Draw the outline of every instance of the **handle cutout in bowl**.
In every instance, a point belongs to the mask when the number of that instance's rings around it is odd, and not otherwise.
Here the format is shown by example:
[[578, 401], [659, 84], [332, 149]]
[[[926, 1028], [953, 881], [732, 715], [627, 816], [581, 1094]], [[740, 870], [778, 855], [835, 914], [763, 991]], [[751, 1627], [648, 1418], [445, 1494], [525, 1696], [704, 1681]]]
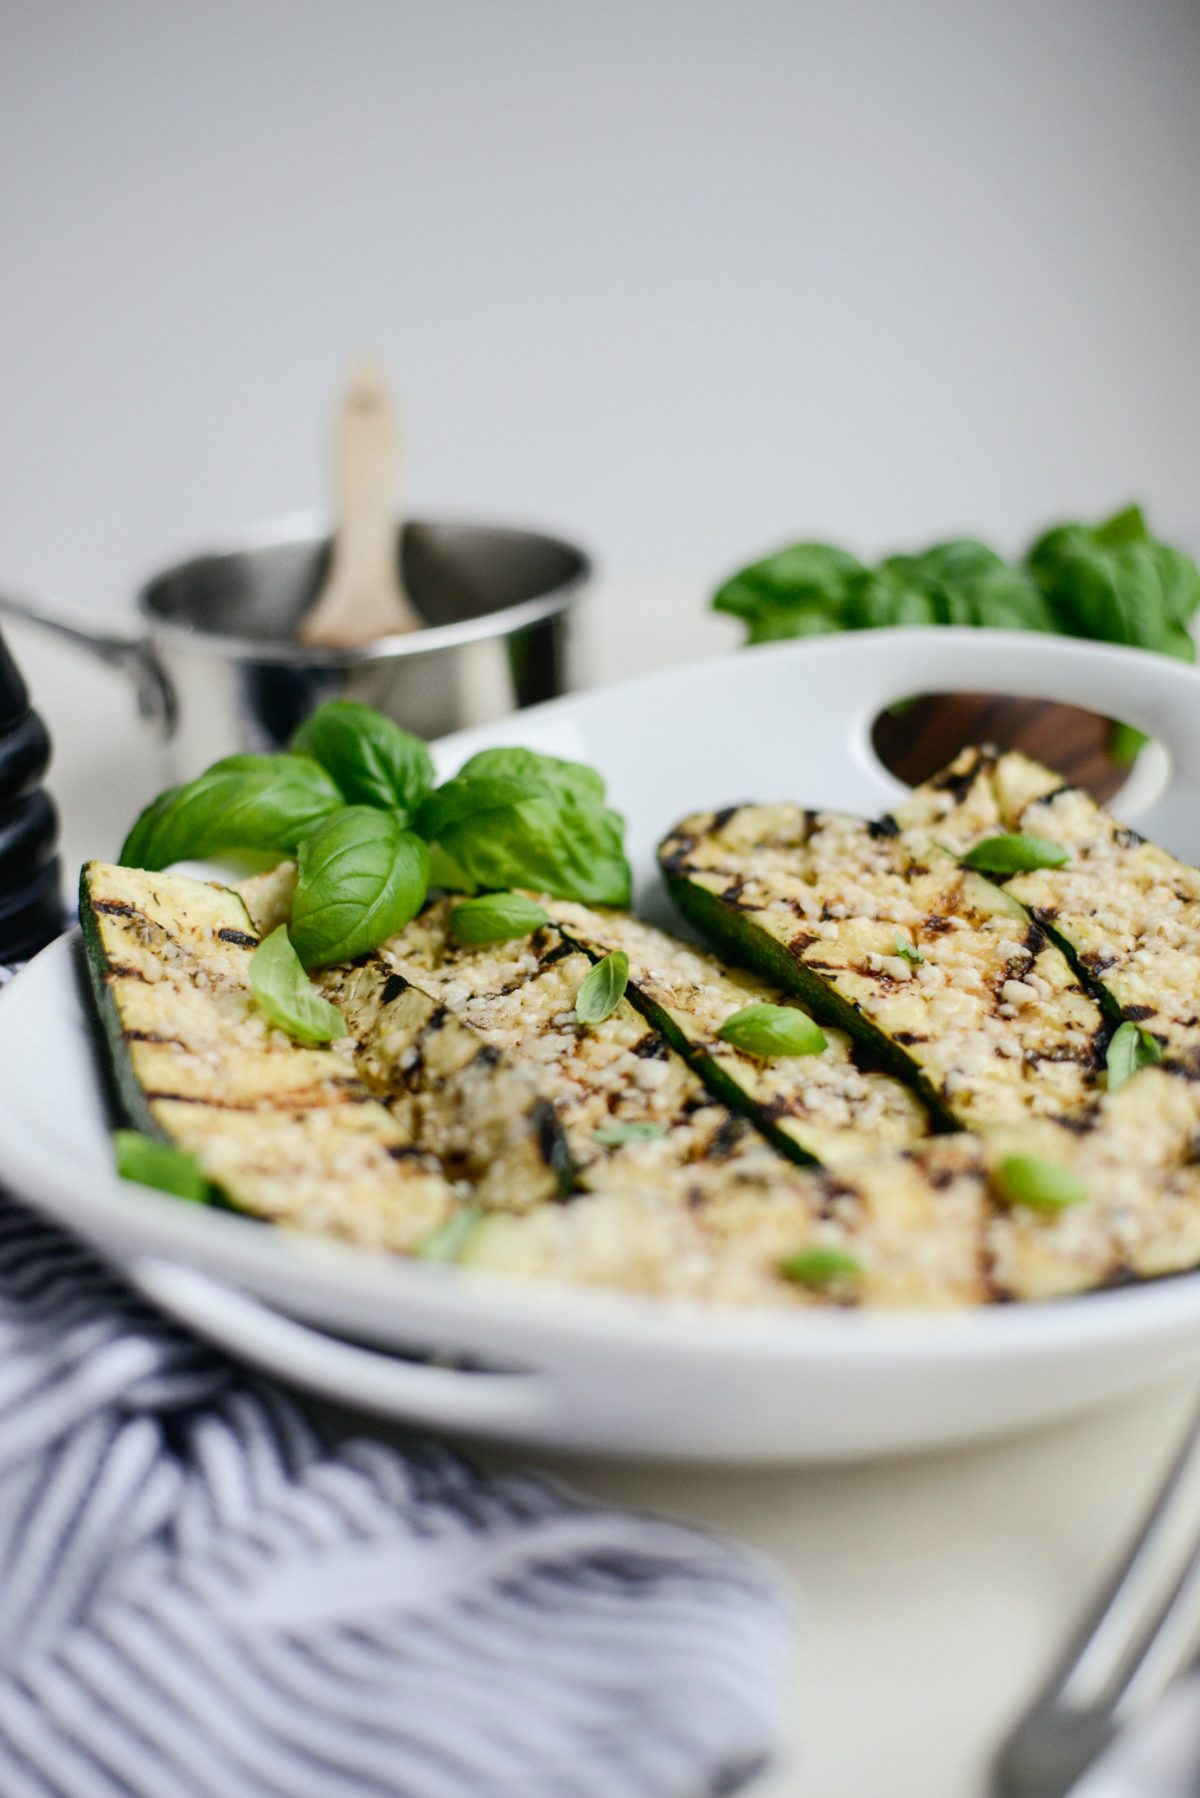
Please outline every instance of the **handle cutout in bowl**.
[[[886, 770], [911, 788], [944, 768], [967, 745], [989, 743], [1020, 751], [1060, 773], [1072, 784], [1083, 787], [1104, 804], [1124, 792], [1136, 768], [1154, 757], [1157, 746], [1131, 743], [1125, 726], [1090, 710], [1064, 703], [1002, 694], [963, 692], [920, 695], [880, 711], [871, 728], [871, 746]], [[1139, 794], [1140, 805], [1151, 802]]]

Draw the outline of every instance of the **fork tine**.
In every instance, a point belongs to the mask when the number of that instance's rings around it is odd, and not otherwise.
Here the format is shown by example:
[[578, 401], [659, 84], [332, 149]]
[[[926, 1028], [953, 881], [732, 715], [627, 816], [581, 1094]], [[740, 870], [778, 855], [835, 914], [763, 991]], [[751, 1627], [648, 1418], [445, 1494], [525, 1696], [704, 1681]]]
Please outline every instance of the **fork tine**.
[[1160, 1691], [1182, 1664], [1190, 1638], [1183, 1625], [1193, 1614], [1189, 1601], [1200, 1587], [1200, 1532], [1192, 1532], [1179, 1574], [1147, 1615], [1164, 1546], [1171, 1537], [1182, 1494], [1200, 1468], [1200, 1411], [1199, 1407], [1129, 1550], [1074, 1633], [1043, 1688], [1003, 1744], [992, 1769], [995, 1798], [1062, 1798], [1123, 1723]]
[[1177, 1497], [1200, 1469], [1200, 1408], [1196, 1409], [1174, 1459], [1153, 1500], [1128, 1551], [1077, 1628], [1038, 1700], [1041, 1704], [1052, 1697], [1073, 1709], [1081, 1709], [1100, 1698], [1118, 1668], [1123, 1666], [1130, 1642], [1139, 1642], [1143, 1657], [1159, 1622], [1172, 1605], [1200, 1550], [1200, 1541], [1190, 1549], [1182, 1577], [1174, 1584], [1158, 1617], [1144, 1632], [1144, 1643], [1135, 1634], [1153, 1582], [1154, 1564], [1171, 1532]]

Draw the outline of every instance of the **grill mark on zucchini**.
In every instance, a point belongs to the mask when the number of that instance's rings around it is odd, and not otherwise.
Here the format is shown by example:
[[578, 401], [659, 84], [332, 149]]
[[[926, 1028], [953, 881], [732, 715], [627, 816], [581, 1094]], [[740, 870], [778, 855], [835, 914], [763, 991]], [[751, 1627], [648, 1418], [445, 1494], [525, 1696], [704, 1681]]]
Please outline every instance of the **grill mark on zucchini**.
[[[989, 881], [955, 865], [923, 831], [873, 834], [863, 821], [773, 806], [743, 808], [718, 832], [704, 816], [686, 820], [665, 841], [659, 854], [671, 891], [686, 914], [719, 944], [799, 997], [817, 1016], [858, 1036], [871, 1056], [915, 1086], [943, 1127], [988, 1127], [1028, 1115], [1047, 1115], [1091, 1101], [1104, 1024], [1094, 1001], [1043, 931]], [[900, 928], [914, 933], [924, 961], [911, 969], [894, 949]], [[746, 883], [736, 908], [721, 898], [734, 869]], [[796, 930], [789, 921], [797, 914], [814, 920], [814, 927]]]
[[[566, 1137], [578, 1189], [625, 1179], [654, 1182], [664, 1179], [669, 1169], [702, 1160], [730, 1118], [728, 1106], [712, 1096], [660, 1033], [622, 999], [610, 1017], [592, 1026], [577, 1022], [574, 999], [591, 962], [555, 926], [544, 926], [527, 938], [479, 946], [458, 943], [448, 925], [453, 900], [432, 900], [415, 921], [383, 947], [384, 958], [402, 974], [443, 1001], [525, 1071], [556, 1110]], [[596, 1143], [596, 1132], [615, 1125], [654, 1124], [656, 1136], [614, 1144]], [[734, 1153], [775, 1155], [760, 1138], [738, 1139]]]
[[[1125, 1020], [1149, 1024], [1167, 1060], [1200, 1075], [1200, 1035], [1193, 996], [1200, 982], [1200, 874], [1118, 822], [1088, 795], [1018, 752], [998, 755], [965, 750], [954, 765], [965, 792], [961, 806], [937, 823], [955, 847], [964, 851], [992, 830], [1035, 833], [1068, 850], [1071, 859], [1063, 866], [1013, 874], [1005, 889], [1041, 923], [1115, 1024]], [[937, 804], [932, 784], [914, 791], [909, 807], [929, 817]]]
[[865, 1066], [845, 1032], [830, 1032], [822, 1055], [769, 1060], [742, 1053], [717, 1035], [726, 1018], [749, 1003], [788, 1004], [778, 988], [734, 970], [700, 950], [623, 913], [596, 909], [569, 902], [546, 900], [546, 905], [557, 925], [595, 961], [616, 949], [626, 953], [629, 965], [628, 997], [675, 1051], [683, 1055], [712, 1092], [738, 1112], [779, 1151], [802, 1165], [818, 1160], [837, 1165], [926, 1136], [930, 1118], [913, 1095], [890, 1076]]
[[119, 981], [131, 980], [151, 984], [143, 971], [130, 964], [110, 962], [102, 977], [105, 984], [110, 986]]
[[343, 1012], [361, 1078], [402, 1119], [418, 1145], [436, 1154], [452, 1178], [468, 1182], [480, 1207], [521, 1208], [560, 1197], [571, 1182], [570, 1156], [556, 1113], [545, 1105], [535, 1085], [512, 1061], [446, 1005], [386, 962], [376, 951], [348, 966], [323, 969], [317, 976], [318, 987]]
[[265, 1099], [236, 1100], [192, 1094], [170, 1089], [144, 1089], [146, 1100], [151, 1103], [163, 1102], [207, 1108], [216, 1111], [238, 1111], [252, 1113], [279, 1111], [296, 1116], [307, 1111], [325, 1110], [347, 1103], [358, 1105], [372, 1102], [372, 1095], [361, 1088], [353, 1076], [331, 1080], [321, 1094], [312, 1097], [302, 1089], [288, 1092], [282, 1102], [274, 1104]]
[[[732, 1163], [677, 1171], [677, 1197], [671, 1206], [641, 1188], [584, 1194], [570, 1207], [484, 1221], [465, 1255], [468, 1262], [512, 1274], [707, 1298], [735, 1304], [852, 1305], [920, 1309], [998, 1304], [1068, 1295], [1128, 1280], [1156, 1278], [1200, 1263], [1200, 1169], [1188, 1165], [1200, 1120], [1200, 1088], [1156, 1067], [1097, 1102], [1095, 1127], [1081, 1139], [1059, 1120], [1036, 1119], [982, 1138], [965, 1134], [933, 1139], [835, 1174], [823, 1169], [781, 1169], [770, 1175]], [[1086, 1186], [1087, 1199], [1055, 1215], [1002, 1201], [992, 1179], [1001, 1160], [1013, 1153], [1035, 1154], [1074, 1168]], [[785, 1280], [784, 1258], [815, 1244], [851, 1254], [861, 1273], [838, 1291], [805, 1290]]]
[[248, 937], [245, 908], [229, 890], [177, 876], [89, 863], [81, 878], [80, 914], [89, 971], [122, 1104], [135, 1127], [187, 1149], [229, 1204], [262, 1219], [400, 1251], [411, 1250], [457, 1210], [459, 1198], [427, 1159], [392, 1152], [412, 1147], [397, 1121], [372, 1099], [338, 1051], [301, 1047], [270, 1027], [254, 1003], [244, 943], [223, 939], [222, 930]]
[[215, 933], [221, 941], [238, 946], [256, 948], [260, 942], [258, 937], [237, 929], [223, 927]]

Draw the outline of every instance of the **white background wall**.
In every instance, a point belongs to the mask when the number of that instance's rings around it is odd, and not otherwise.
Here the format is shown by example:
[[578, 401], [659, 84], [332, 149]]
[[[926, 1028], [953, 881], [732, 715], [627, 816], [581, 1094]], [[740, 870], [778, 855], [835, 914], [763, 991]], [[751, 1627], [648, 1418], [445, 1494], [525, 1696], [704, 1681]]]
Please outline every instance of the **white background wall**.
[[1200, 538], [1200, 8], [1186, 0], [926, 0], [810, 5], [766, 0], [218, 0], [0, 0], [0, 577], [47, 586], [99, 608], [115, 608], [158, 557], [260, 514], [322, 500], [331, 395], [356, 350], [377, 348], [403, 380], [412, 440], [412, 499], [421, 506], [535, 518], [579, 533], [617, 575], [671, 574], [703, 582], [788, 534], [833, 535], [866, 550], [969, 526], [1012, 544], [1047, 515], [1145, 497], [1165, 531]]

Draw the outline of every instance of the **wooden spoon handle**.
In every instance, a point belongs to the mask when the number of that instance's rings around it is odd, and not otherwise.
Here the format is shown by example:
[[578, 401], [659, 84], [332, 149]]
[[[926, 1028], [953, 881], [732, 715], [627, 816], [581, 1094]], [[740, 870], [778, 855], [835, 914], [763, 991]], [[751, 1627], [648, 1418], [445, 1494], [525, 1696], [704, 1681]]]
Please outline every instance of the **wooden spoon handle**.
[[374, 364], [363, 363], [355, 370], [343, 400], [338, 427], [338, 481], [340, 516], [326, 585], [299, 627], [299, 640], [313, 645], [348, 646], [420, 628], [422, 623], [403, 587], [396, 551], [399, 436], [389, 392], [381, 371]]

